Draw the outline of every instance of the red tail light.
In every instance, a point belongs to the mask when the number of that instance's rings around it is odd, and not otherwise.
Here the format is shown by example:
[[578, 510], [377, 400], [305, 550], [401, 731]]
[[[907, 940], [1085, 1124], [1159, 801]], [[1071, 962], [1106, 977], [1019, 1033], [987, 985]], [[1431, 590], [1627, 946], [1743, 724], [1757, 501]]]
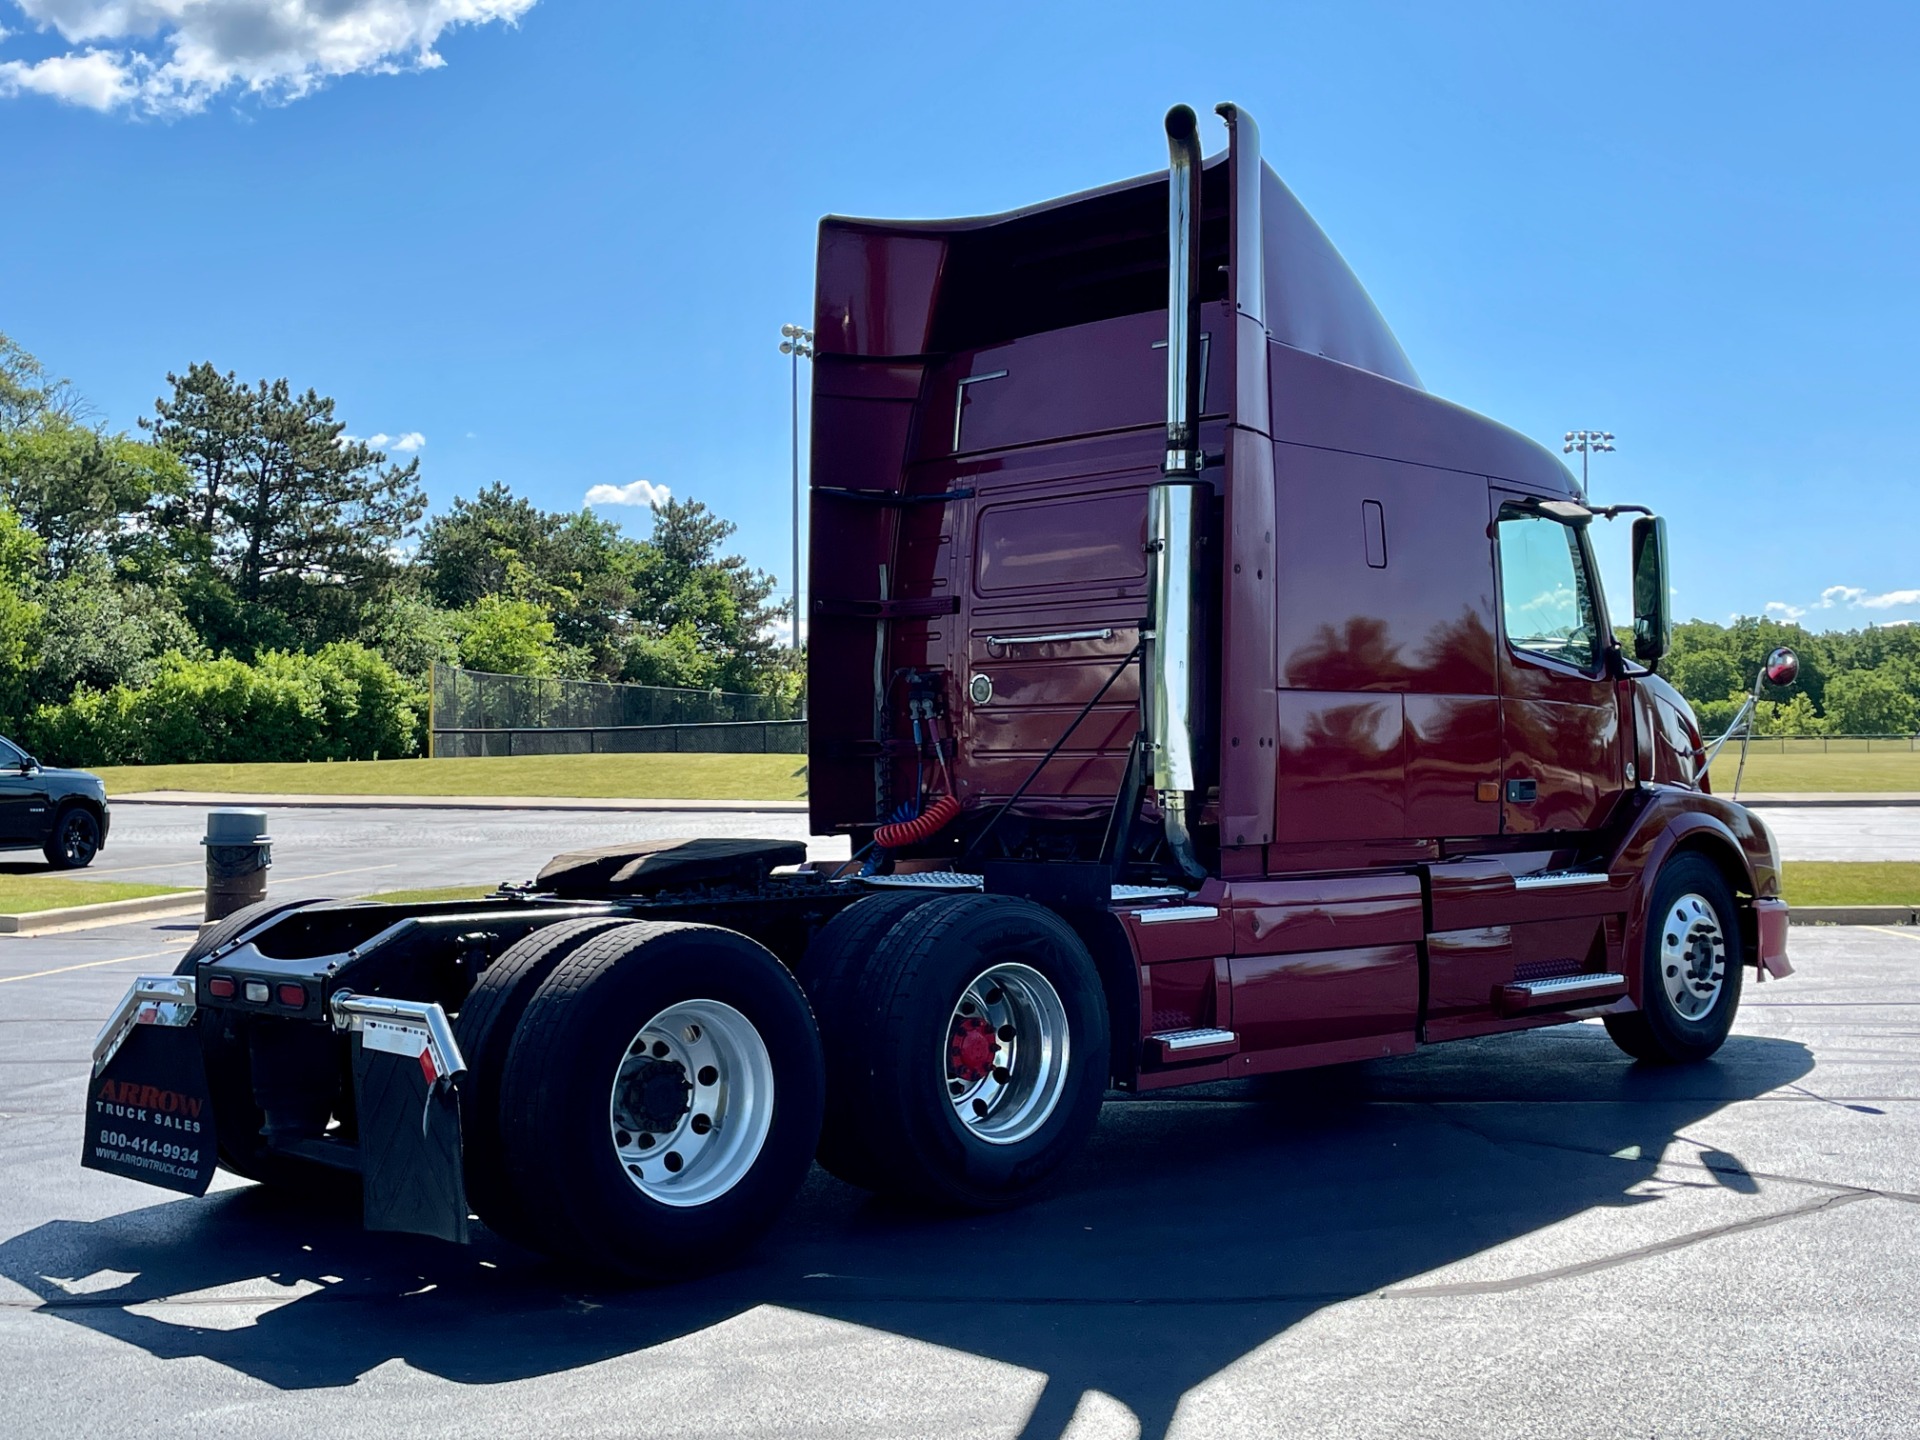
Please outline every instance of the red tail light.
[[276, 992], [279, 1003], [286, 1006], [304, 1008], [307, 998], [307, 992], [302, 984], [288, 982], [279, 984]]
[[206, 985], [207, 993], [214, 998], [223, 999], [232, 999], [236, 992], [236, 983], [231, 977], [216, 976], [208, 979]]

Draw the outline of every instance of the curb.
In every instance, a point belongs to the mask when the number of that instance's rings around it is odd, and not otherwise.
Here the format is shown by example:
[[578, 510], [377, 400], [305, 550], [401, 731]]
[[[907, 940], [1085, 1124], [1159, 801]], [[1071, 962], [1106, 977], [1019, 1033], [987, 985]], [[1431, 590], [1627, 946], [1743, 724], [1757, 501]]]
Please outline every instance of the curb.
[[1910, 926], [1920, 923], [1920, 909], [1911, 905], [1855, 906], [1795, 907], [1789, 911], [1790, 924], [1798, 925], [1823, 925]]
[[707, 799], [600, 799], [577, 797], [369, 795], [295, 795], [170, 791], [120, 793], [109, 798], [112, 805], [213, 806], [247, 806], [259, 808], [299, 808], [574, 811], [612, 813], [697, 812], [740, 813], [806, 813], [808, 801]]
[[161, 895], [49, 909], [18, 914], [0, 914], [0, 934], [29, 935], [55, 929], [76, 928], [131, 919], [202, 911], [205, 902], [204, 891], [190, 890]]

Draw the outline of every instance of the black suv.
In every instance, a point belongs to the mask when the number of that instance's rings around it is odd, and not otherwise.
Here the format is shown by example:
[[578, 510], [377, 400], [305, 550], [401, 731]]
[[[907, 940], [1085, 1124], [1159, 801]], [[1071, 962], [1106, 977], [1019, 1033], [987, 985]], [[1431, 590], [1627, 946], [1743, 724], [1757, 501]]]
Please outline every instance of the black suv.
[[105, 842], [110, 822], [104, 780], [86, 771], [42, 767], [37, 760], [6, 739], [0, 737], [0, 849], [40, 848], [55, 869], [81, 868], [90, 864]]

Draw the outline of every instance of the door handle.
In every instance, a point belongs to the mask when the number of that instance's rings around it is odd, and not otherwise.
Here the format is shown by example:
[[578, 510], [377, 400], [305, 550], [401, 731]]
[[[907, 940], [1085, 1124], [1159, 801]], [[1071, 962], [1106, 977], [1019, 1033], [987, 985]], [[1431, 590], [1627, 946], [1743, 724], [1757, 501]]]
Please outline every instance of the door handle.
[[1508, 803], [1529, 803], [1535, 801], [1537, 794], [1537, 782], [1531, 778], [1523, 779], [1507, 779], [1505, 786], [1505, 798]]

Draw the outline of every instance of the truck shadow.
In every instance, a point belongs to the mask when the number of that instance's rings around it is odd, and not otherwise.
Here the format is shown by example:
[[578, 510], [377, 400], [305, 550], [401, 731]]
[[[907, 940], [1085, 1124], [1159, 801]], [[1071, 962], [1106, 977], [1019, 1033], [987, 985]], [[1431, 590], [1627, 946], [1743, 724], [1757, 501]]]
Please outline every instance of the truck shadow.
[[0, 1273], [39, 1296], [41, 1312], [122, 1340], [160, 1358], [203, 1357], [285, 1390], [342, 1386], [391, 1359], [460, 1383], [486, 1384], [562, 1372], [684, 1338], [759, 1306], [784, 1307], [1016, 1365], [1048, 1377], [1024, 1433], [1035, 1440], [1060, 1434], [1086, 1390], [1105, 1392], [1134, 1410], [1147, 1437], [1164, 1433], [1182, 1393], [1323, 1307], [1390, 1287], [1594, 1208], [1658, 1203], [1636, 1190], [1668, 1148], [1736, 1192], [1756, 1185], [1737, 1157], [1685, 1142], [1687, 1129], [1723, 1107], [1791, 1084], [1813, 1065], [1801, 1044], [1736, 1035], [1709, 1064], [1669, 1071], [1625, 1063], [1595, 1025], [1441, 1046], [1411, 1058], [1110, 1102], [1089, 1149], [1042, 1203], [1000, 1217], [937, 1216], [892, 1209], [817, 1172], [787, 1218], [744, 1263], [706, 1279], [627, 1293], [560, 1270], [485, 1236], [465, 1250], [411, 1237], [368, 1235], [345, 1216], [250, 1188], [162, 1204], [93, 1222], [51, 1222], [0, 1245]]

